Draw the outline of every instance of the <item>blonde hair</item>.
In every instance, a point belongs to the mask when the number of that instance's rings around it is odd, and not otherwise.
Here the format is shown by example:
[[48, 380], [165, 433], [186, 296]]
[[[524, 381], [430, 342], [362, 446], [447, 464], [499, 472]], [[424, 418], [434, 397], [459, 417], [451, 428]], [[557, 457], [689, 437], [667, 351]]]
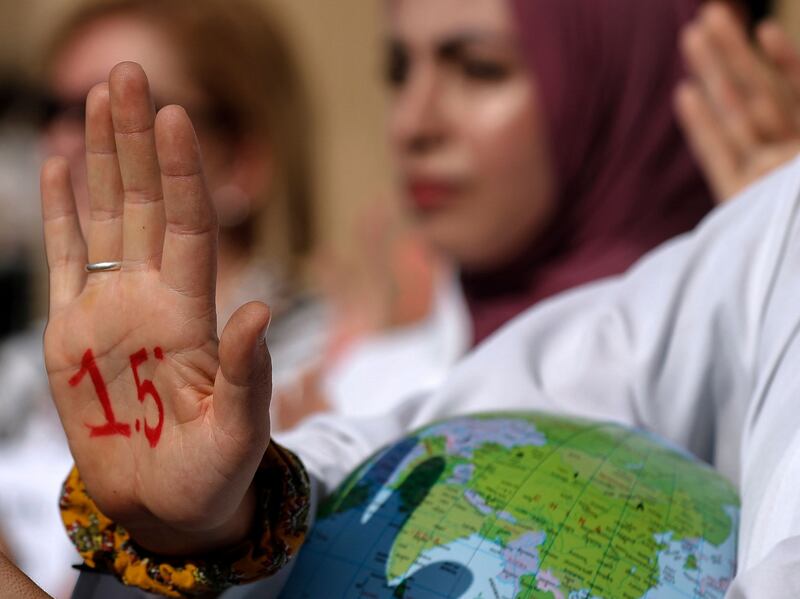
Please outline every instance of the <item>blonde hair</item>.
[[306, 92], [288, 44], [275, 21], [263, 8], [248, 0], [91, 0], [81, 3], [58, 28], [44, 56], [44, 69], [52, 65], [61, 50], [83, 26], [103, 17], [119, 14], [129, 14], [147, 19], [167, 32], [181, 53], [192, 80], [206, 96], [217, 128], [233, 141], [248, 140], [265, 141], [274, 162], [275, 177], [259, 214], [254, 214], [243, 227], [241, 238], [254, 251], [259, 251], [283, 270], [282, 275], [297, 281], [305, 257], [313, 246], [313, 193], [310, 143], [310, 109]]

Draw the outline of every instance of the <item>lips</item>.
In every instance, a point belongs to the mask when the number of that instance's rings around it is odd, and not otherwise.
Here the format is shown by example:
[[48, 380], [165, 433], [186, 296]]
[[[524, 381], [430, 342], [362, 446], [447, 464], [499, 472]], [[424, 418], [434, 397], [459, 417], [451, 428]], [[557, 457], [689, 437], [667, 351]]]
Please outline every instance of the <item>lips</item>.
[[455, 197], [458, 189], [456, 185], [450, 182], [440, 180], [426, 179], [419, 179], [410, 181], [407, 187], [409, 197], [414, 206], [421, 211], [429, 211], [439, 209], [450, 203]]

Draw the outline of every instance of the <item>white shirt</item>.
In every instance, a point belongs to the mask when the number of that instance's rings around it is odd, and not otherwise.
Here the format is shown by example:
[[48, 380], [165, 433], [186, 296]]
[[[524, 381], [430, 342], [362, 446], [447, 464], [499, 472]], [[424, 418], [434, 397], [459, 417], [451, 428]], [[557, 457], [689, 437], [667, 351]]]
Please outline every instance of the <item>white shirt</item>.
[[381, 417], [359, 420], [319, 416], [277, 440], [296, 452], [326, 494], [373, 451], [421, 425], [459, 414], [502, 410], [537, 409], [621, 422], [651, 429], [712, 463], [738, 486], [742, 499], [742, 519], [739, 538], [738, 574], [726, 596], [732, 599], [800, 598], [800, 287], [800, 161], [793, 162], [715, 212], [693, 232], [669, 242], [649, 254], [623, 276], [596, 283], [539, 304], [502, 329], [457, 367], [444, 385], [432, 395], [414, 397]]
[[[796, 160], [713, 213], [695, 231], [670, 242], [647, 255], [625, 275], [593, 284], [543, 302], [508, 324], [461, 363], [437, 392], [410, 398], [385, 415], [360, 419], [323, 414], [275, 439], [297, 453], [311, 474], [318, 495], [330, 492], [356, 466], [383, 445], [399, 439], [410, 430], [442, 418], [474, 412], [537, 409], [621, 422], [650, 429], [709, 461], [738, 486], [743, 501], [737, 573], [726, 599], [795, 599], [800, 596], [800, 234], [800, 162]], [[289, 568], [270, 579], [227, 591], [225, 598], [276, 597]], [[131, 596], [136, 592], [117, 585], [114, 597]], [[85, 597], [113, 596], [86, 592]]]
[[323, 382], [323, 395], [328, 399], [335, 414], [350, 417], [370, 417], [385, 413], [413, 395], [434, 390], [441, 386], [454, 366], [469, 350], [472, 337], [472, 326], [466, 304], [457, 278], [452, 274], [438, 277], [430, 314], [419, 323], [359, 339], [326, 373]]

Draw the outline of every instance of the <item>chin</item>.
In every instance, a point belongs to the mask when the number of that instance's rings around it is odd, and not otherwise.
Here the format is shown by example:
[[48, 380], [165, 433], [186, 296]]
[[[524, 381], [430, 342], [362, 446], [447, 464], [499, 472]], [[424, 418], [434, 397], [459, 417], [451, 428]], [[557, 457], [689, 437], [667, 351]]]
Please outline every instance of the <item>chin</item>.
[[461, 270], [478, 272], [491, 270], [500, 266], [508, 257], [508, 248], [497, 242], [504, 238], [501, 233], [496, 234], [486, 227], [476, 228], [457, 221], [452, 214], [426, 214], [417, 219], [418, 230], [437, 253]]
[[495, 259], [481, 251], [488, 246], [483, 243], [476, 243], [470, 237], [451, 235], [432, 235], [423, 230], [428, 242], [435, 252], [460, 270], [475, 271], [491, 270], [496, 263]]

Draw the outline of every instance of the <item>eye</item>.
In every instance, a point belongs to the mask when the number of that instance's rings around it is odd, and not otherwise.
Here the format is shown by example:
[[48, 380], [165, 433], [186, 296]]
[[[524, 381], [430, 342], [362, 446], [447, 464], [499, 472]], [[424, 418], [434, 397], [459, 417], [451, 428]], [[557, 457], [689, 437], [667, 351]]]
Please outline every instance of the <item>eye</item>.
[[407, 51], [398, 43], [392, 43], [389, 48], [385, 69], [385, 78], [390, 87], [396, 88], [402, 86], [405, 82], [407, 78], [409, 69], [409, 59]]
[[464, 58], [461, 62], [461, 67], [464, 74], [467, 78], [479, 81], [491, 82], [502, 81], [508, 77], [510, 70], [506, 65], [498, 61], [482, 59], [468, 58]]

